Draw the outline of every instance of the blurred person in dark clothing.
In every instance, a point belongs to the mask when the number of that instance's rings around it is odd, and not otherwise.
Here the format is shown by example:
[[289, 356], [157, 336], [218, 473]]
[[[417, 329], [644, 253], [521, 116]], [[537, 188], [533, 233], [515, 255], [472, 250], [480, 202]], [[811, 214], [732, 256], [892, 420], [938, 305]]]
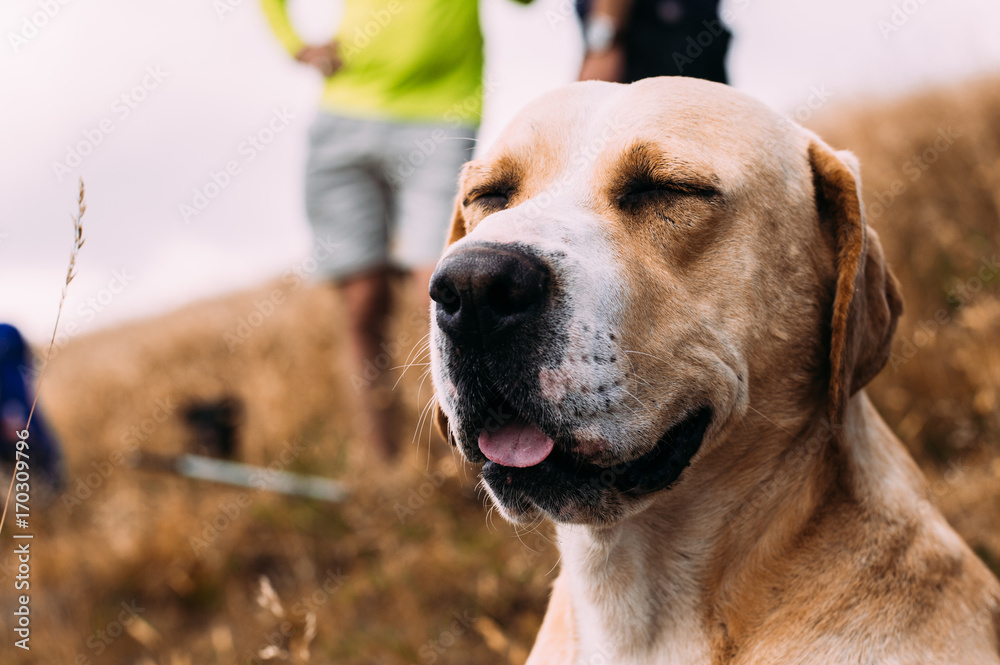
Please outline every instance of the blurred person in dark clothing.
[[577, 5], [584, 27], [585, 56], [580, 75], [581, 80], [602, 80], [629, 83], [643, 78], [659, 76], [687, 76], [728, 84], [725, 62], [731, 35], [719, 18], [719, 0], [579, 0]]
[[[20, 333], [14, 326], [0, 323], [0, 424], [0, 462], [12, 467], [16, 460], [18, 434], [26, 427], [34, 396], [24, 375], [32, 369], [31, 354]], [[31, 480], [39, 479], [53, 490], [59, 490], [65, 482], [62, 455], [58, 441], [37, 405], [28, 428], [29, 435], [26, 440], [29, 445], [26, 451]]]

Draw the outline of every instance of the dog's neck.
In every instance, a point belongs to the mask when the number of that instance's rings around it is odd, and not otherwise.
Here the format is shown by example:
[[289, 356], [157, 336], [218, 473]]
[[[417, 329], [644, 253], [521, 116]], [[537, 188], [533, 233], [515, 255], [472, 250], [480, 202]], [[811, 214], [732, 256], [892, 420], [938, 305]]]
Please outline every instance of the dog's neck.
[[664, 662], [684, 664], [709, 662], [710, 643], [702, 621], [700, 580], [703, 576], [703, 552], [698, 552], [686, 534], [676, 539], [656, 538], [643, 527], [631, 522], [616, 528], [600, 530], [585, 527], [560, 525], [557, 529], [561, 552], [563, 572], [574, 590], [572, 609], [577, 630], [577, 663], [603, 662], [612, 663]]
[[606, 528], [566, 525], [557, 527], [564, 573], [575, 590], [573, 610], [577, 626], [588, 626], [587, 632], [578, 631], [580, 663], [601, 655], [610, 663], [665, 662], [681, 664], [711, 662], [707, 655], [721, 651], [765, 612], [762, 583], [780, 572], [780, 563], [810, 524], [829, 511], [856, 509], [856, 495], [875, 497], [881, 504], [913, 504], [919, 473], [886, 429], [884, 437], [866, 435], [873, 419], [885, 428], [862, 393], [852, 401], [839, 432], [831, 431], [824, 418], [813, 419], [821, 424], [798, 431], [758, 422], [734, 431], [723, 444], [707, 450], [705, 463], [693, 466], [680, 484], [660, 494], [648, 509], [621, 524]]

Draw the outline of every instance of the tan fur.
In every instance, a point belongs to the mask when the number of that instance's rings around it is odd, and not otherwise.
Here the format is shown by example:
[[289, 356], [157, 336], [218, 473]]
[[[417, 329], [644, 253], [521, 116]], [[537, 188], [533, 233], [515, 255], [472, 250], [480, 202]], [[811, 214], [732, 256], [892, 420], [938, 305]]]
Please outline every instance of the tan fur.
[[[901, 306], [897, 284], [885, 264], [877, 236], [865, 224], [854, 157], [831, 150], [820, 139], [730, 88], [686, 79], [653, 79], [630, 85], [576, 84], [546, 96], [524, 110], [485, 158], [465, 169], [449, 242], [474, 235], [479, 224], [502, 225], [516, 238], [519, 225], [544, 225], [546, 218], [601, 224], [628, 303], [616, 330], [628, 358], [635, 440], [615, 446], [594, 444], [593, 456], [608, 464], [644, 453], [639, 444], [677, 419], [673, 406], [694, 396], [711, 401], [718, 414], [691, 465], [674, 486], [634, 505], [612, 526], [591, 526], [582, 518], [557, 524], [563, 566], [529, 664], [537, 665], [581, 663], [774, 664], [860, 663], [997, 665], [1000, 585], [933, 507], [918, 468], [869, 402], [862, 388], [885, 364]], [[626, 216], [613, 203], [620, 172], [636, 161], [650, 160], [680, 182], [715, 183], [719, 198], [679, 197], [653, 221]], [[469, 192], [501, 173], [514, 191], [505, 210], [486, 214], [468, 201]], [[447, 434], [449, 420], [439, 408], [435, 419]], [[584, 145], [597, 146], [582, 160], [575, 157]]]

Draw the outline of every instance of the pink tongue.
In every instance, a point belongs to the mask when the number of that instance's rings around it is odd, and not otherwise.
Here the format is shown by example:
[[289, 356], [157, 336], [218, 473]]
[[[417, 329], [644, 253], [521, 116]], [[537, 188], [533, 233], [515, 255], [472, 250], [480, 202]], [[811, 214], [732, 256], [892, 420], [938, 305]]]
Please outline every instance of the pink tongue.
[[543, 461], [551, 452], [555, 443], [534, 425], [522, 422], [514, 422], [493, 433], [484, 430], [480, 432], [478, 441], [480, 449], [485, 456], [492, 461], [503, 466], [522, 468], [534, 466]]

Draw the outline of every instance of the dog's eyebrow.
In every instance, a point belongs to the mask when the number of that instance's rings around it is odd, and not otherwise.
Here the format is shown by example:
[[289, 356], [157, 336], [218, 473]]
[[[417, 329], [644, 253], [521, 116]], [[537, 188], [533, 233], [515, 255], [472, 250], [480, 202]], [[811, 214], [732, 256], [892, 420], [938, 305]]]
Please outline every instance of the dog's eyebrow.
[[509, 193], [517, 190], [522, 178], [523, 170], [519, 162], [508, 155], [503, 155], [493, 161], [487, 162], [480, 160], [470, 162], [466, 165], [463, 177], [463, 196], [462, 205], [467, 206], [477, 195], [487, 192], [505, 192]]
[[659, 185], [706, 196], [715, 196], [721, 193], [721, 180], [709, 169], [670, 155], [669, 151], [654, 144], [642, 142], [632, 145], [623, 152], [617, 166], [614, 181], [616, 190], [624, 191], [631, 185], [637, 182]]

